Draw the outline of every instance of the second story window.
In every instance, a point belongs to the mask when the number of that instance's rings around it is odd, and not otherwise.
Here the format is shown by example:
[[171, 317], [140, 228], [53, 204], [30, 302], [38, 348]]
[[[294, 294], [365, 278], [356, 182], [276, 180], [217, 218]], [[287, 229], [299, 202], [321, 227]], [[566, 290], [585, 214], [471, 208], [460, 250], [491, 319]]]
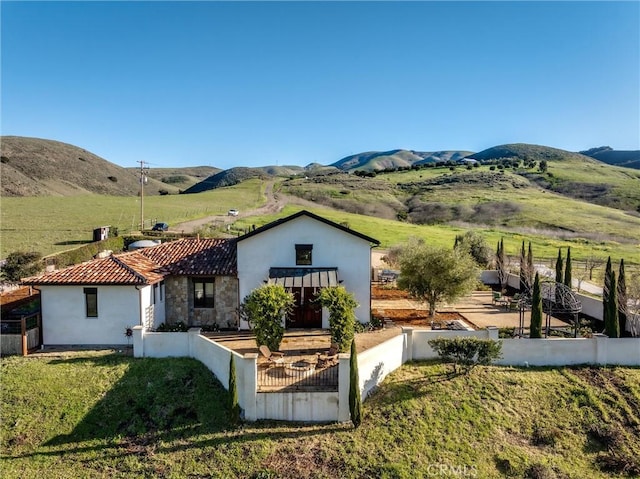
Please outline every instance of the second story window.
[[312, 265], [312, 254], [313, 244], [295, 244], [296, 254], [296, 265]]

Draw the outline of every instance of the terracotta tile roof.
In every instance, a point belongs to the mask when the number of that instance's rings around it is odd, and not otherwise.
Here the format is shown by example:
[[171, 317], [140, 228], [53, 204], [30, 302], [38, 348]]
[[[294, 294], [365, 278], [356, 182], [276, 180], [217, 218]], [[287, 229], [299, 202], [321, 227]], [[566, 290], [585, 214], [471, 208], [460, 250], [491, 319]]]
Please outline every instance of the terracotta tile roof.
[[164, 276], [156, 264], [137, 252], [131, 252], [97, 259], [48, 273], [37, 277], [23, 279], [23, 284], [46, 285], [59, 285], [63, 284], [70, 285], [90, 284], [101, 285], [135, 285], [152, 284], [162, 280]]
[[139, 250], [138, 251], [162, 267], [166, 273], [174, 275], [236, 275], [237, 271], [236, 244], [236, 239], [190, 238], [183, 238], [178, 240]]
[[236, 240], [184, 238], [156, 246], [94, 260], [45, 274], [37, 277], [27, 278], [22, 281], [23, 284], [40, 285], [79, 285], [83, 284], [106, 285], [138, 285], [151, 284], [161, 281], [167, 275], [235, 275], [237, 270], [236, 251]]

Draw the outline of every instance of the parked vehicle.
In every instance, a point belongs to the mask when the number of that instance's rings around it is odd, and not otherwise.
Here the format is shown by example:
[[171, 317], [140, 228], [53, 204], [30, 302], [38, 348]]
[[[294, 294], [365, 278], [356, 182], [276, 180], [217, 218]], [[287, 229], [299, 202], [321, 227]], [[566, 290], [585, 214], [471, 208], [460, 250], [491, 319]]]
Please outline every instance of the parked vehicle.
[[238, 210], [234, 209], [230, 209], [228, 212], [228, 216], [238, 216], [239, 212]]
[[169, 224], [162, 222], [158, 222], [160, 223], [156, 223], [152, 228], [152, 231], [168, 231], [169, 226], [167, 225]]

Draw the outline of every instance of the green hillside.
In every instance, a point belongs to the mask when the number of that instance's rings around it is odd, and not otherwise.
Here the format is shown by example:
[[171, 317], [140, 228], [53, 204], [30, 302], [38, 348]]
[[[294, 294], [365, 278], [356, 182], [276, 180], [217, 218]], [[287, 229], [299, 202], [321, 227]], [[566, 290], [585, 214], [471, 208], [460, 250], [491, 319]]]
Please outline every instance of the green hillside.
[[350, 423], [306, 424], [273, 421], [233, 424], [227, 413], [228, 393], [204, 365], [190, 358], [133, 358], [120, 354], [85, 352], [71, 356], [1, 358], [3, 384], [0, 393], [2, 404], [0, 475], [5, 479], [58, 478], [298, 478], [302, 479], [343, 478], [347, 479], [456, 477], [499, 478], [584, 478], [637, 477], [640, 473], [640, 369], [613, 367], [518, 368], [477, 366], [470, 374], [451, 374], [447, 364], [412, 362], [391, 373], [362, 405], [362, 424], [355, 430]]
[[[169, 185], [182, 191], [221, 171], [219, 168], [208, 166], [200, 166], [196, 167], [168, 168], [152, 168], [148, 169], [148, 177]], [[137, 168], [129, 168], [136, 174]]]
[[[2, 163], [1, 174], [0, 197], [46, 196], [72, 196], [92, 194], [123, 196], [135, 196], [139, 194], [140, 184], [137, 172], [116, 165], [84, 149], [65, 143], [44, 139], [10, 136], [2, 136], [0, 140], [1, 159]], [[159, 195], [162, 191], [177, 193], [177, 188], [151, 178], [145, 188], [145, 195]]]

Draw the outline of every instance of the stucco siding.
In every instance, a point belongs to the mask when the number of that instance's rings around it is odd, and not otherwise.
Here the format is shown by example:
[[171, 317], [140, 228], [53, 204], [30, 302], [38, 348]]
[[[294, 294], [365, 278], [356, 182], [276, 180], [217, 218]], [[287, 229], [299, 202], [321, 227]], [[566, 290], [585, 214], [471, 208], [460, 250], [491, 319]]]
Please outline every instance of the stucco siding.
[[[133, 286], [97, 286], [98, 298], [98, 317], [86, 317], [85, 300], [83, 286], [40, 286], [43, 329], [43, 341], [45, 345], [60, 345], [83, 344], [98, 345], [127, 344], [126, 329], [140, 324], [140, 311], [146, 307], [141, 302], [141, 292]], [[145, 292], [143, 287], [142, 295], [148, 297]]]
[[[338, 267], [338, 278], [347, 290], [353, 294], [360, 306], [355, 311], [358, 320], [364, 323], [370, 321], [370, 294], [371, 248], [368, 241], [308, 217], [303, 216], [238, 242], [237, 250], [239, 297], [241, 301], [245, 296], [268, 280], [270, 267], [296, 267], [296, 244], [313, 244], [312, 263], [309, 267], [320, 268]], [[329, 327], [326, 323], [326, 314], [323, 314], [323, 327]]]

